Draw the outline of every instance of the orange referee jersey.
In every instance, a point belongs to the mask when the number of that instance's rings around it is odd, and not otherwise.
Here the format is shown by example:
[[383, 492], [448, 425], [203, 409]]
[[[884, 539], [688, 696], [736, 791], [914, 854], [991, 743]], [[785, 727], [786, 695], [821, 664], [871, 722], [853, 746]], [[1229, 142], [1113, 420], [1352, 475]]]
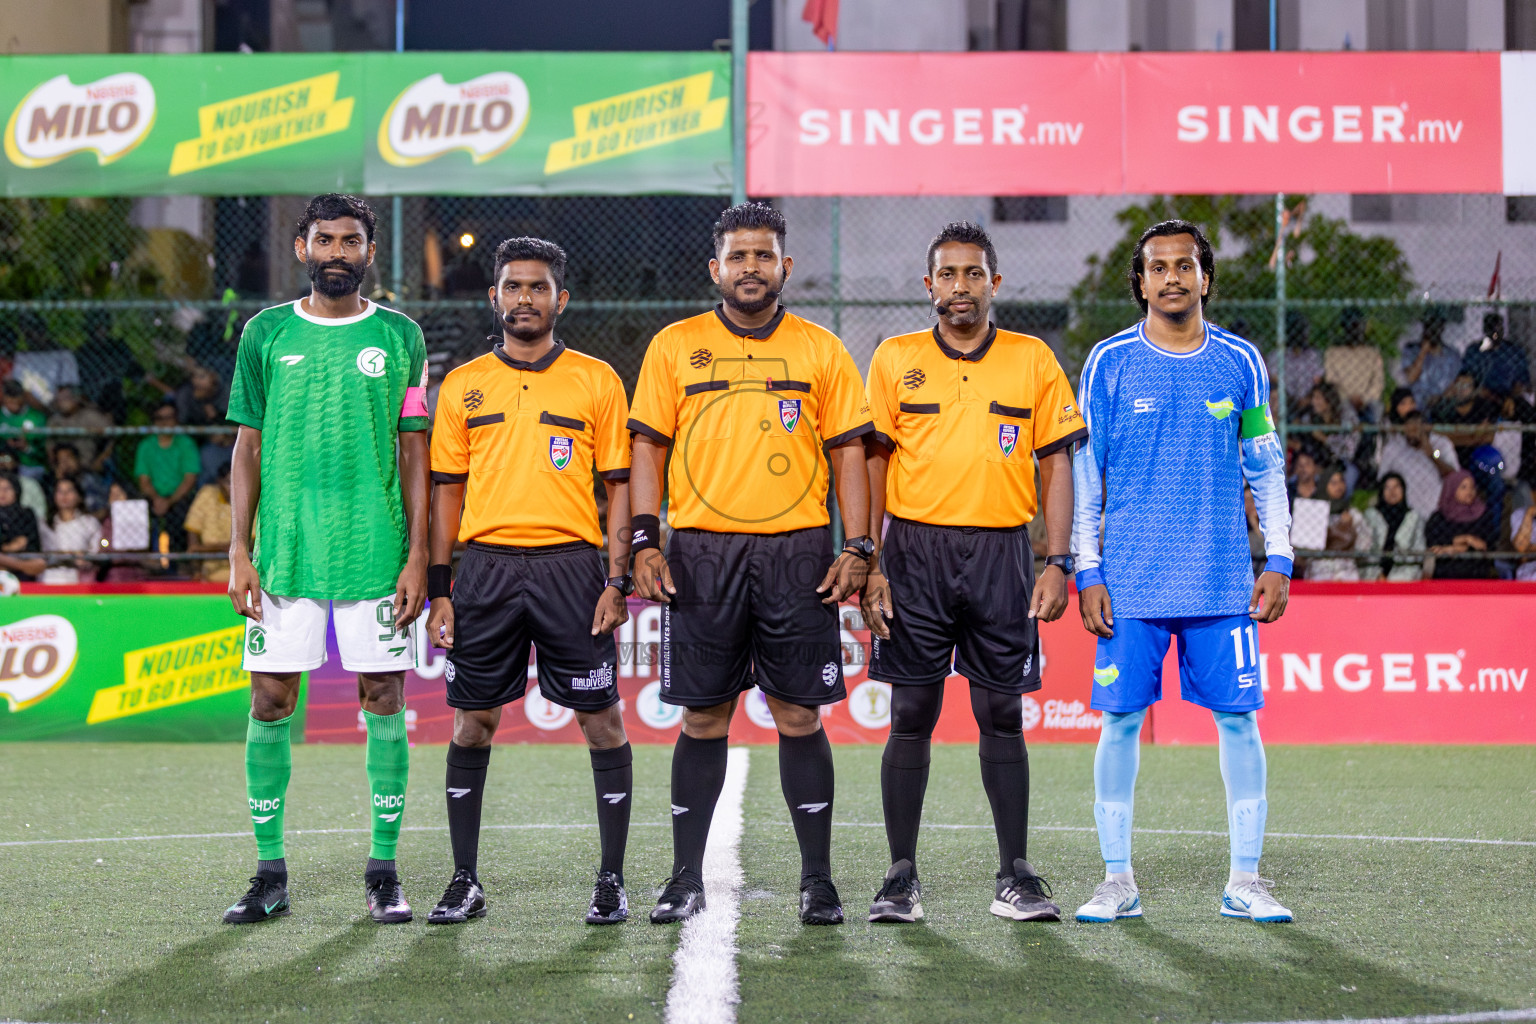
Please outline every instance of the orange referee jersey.
[[869, 372], [868, 399], [878, 441], [893, 451], [886, 476], [886, 508], [893, 516], [934, 525], [995, 527], [1016, 526], [1032, 519], [1037, 506], [1032, 455], [1043, 458], [1088, 436], [1070, 384], [1052, 351], [1040, 338], [994, 329], [976, 350], [962, 355], [942, 339], [936, 329], [886, 339], [875, 351]]
[[438, 394], [431, 443], [432, 479], [444, 483], [468, 483], [458, 539], [521, 547], [537, 547], [576, 541], [602, 544], [594, 491], [593, 470], [608, 480], [628, 480], [630, 459], [626, 426], [627, 406], [622, 381], [608, 363], [569, 349], [557, 339], [554, 349], [533, 363], [508, 357], [502, 345], [447, 374]]
[[828, 466], [824, 451], [873, 431], [858, 372], [848, 351], [832, 332], [782, 309], [766, 326], [752, 330], [739, 329], [718, 309], [668, 326], [654, 337], [643, 360], [628, 428], [672, 448], [668, 481], [668, 516], [671, 527], [751, 534], [769, 534], [825, 525]]

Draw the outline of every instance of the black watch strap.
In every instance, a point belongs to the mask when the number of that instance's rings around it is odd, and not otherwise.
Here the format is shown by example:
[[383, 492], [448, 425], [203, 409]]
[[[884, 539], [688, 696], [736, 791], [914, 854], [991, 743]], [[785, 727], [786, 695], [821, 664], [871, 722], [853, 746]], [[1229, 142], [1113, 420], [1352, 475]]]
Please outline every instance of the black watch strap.
[[1060, 555], [1053, 555], [1046, 558], [1045, 563], [1048, 567], [1053, 566], [1060, 568], [1066, 576], [1071, 577], [1074, 575], [1075, 567], [1075, 562], [1073, 556], [1069, 554], [1064, 554]]
[[631, 574], [625, 574], [620, 576], [610, 577], [605, 580], [605, 588], [610, 587], [617, 589], [624, 596], [630, 596], [634, 590], [633, 578]]

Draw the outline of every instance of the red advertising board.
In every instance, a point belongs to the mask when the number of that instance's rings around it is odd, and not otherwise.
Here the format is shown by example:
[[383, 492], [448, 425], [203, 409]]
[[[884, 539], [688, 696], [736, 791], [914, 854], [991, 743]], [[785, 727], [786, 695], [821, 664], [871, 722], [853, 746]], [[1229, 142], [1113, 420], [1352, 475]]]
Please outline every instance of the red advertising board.
[[748, 191], [757, 195], [955, 195], [1274, 192], [1279, 190], [1353, 192], [1498, 192], [1505, 187], [1505, 126], [1524, 124], [1511, 110], [1536, 106], [1536, 97], [1502, 83], [1498, 53], [1109, 53], [753, 53], [748, 64]]
[[[1536, 585], [1439, 582], [1422, 584], [1296, 584], [1285, 618], [1260, 630], [1261, 667], [1267, 702], [1259, 720], [1266, 741], [1283, 743], [1390, 742], [1435, 743], [1536, 743], [1536, 650], [1524, 629], [1536, 602]], [[1067, 615], [1042, 629], [1043, 687], [1023, 700], [1028, 742], [1097, 742], [1100, 716], [1090, 709], [1094, 639], [1081, 628], [1074, 602]], [[661, 613], [656, 605], [631, 601], [631, 619], [619, 630], [619, 682], [628, 732], [634, 742], [673, 742], [681, 719], [680, 709], [660, 703], [657, 671]], [[856, 607], [841, 608], [848, 701], [823, 709], [823, 721], [834, 742], [883, 743], [889, 726], [889, 688], [867, 678], [868, 636]], [[307, 738], [311, 742], [362, 742], [354, 676], [341, 670], [333, 642], [328, 664], [310, 675]], [[407, 681], [408, 731], [415, 742], [445, 743], [451, 736], [452, 711], [445, 703], [442, 651], [428, 648]], [[539, 697], [530, 671], [530, 697], [506, 709], [497, 742], [575, 742], [581, 739], [571, 713]], [[1209, 712], [1177, 699], [1177, 670], [1171, 653], [1164, 674], [1164, 700], [1153, 709], [1147, 738], [1158, 743], [1211, 743], [1216, 739]], [[977, 737], [963, 678], [951, 677], [936, 740], [973, 743]], [[746, 743], [774, 743], [776, 734], [759, 690], [747, 694], [732, 726], [733, 740]]]

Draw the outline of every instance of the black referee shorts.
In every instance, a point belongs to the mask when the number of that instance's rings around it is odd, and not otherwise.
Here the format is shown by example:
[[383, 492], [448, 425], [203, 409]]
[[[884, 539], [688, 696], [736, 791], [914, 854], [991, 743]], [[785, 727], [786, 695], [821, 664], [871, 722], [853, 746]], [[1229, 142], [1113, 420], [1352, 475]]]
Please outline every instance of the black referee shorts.
[[822, 527], [761, 535], [683, 529], [672, 532], [666, 555], [678, 593], [662, 609], [661, 700], [677, 706], [706, 707], [724, 704], [755, 685], [774, 698], [796, 705], [813, 706], [838, 702], [846, 697], [837, 611], [816, 590], [833, 560], [830, 529]]
[[1033, 555], [1026, 529], [937, 526], [894, 518], [886, 532], [879, 563], [890, 584], [894, 612], [888, 641], [873, 638], [869, 678], [893, 684], [926, 685], [942, 682], [949, 673], [952, 655], [956, 671], [976, 685], [1014, 696], [1040, 688], [1039, 626], [1028, 615], [1034, 581]]
[[456, 639], [447, 659], [445, 674], [448, 706], [466, 709], [486, 709], [517, 701], [525, 694], [531, 642], [538, 650], [539, 693], [560, 706], [579, 711], [600, 711], [618, 702], [614, 635], [590, 635], [591, 623], [605, 580], [601, 554], [585, 541], [529, 549], [471, 542], [461, 561], [452, 595]]

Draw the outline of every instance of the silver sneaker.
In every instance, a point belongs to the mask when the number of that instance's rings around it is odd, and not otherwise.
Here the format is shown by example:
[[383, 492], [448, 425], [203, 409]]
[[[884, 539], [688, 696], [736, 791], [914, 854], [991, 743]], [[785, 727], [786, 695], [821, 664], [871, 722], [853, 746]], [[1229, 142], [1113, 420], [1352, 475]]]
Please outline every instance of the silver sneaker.
[[1141, 917], [1143, 912], [1138, 890], [1134, 883], [1106, 879], [1096, 888], [1090, 901], [1077, 909], [1076, 920], [1080, 922], [1109, 923], [1121, 918]]
[[1256, 878], [1249, 881], [1229, 884], [1224, 888], [1220, 910], [1222, 916], [1250, 919], [1262, 923], [1288, 923], [1294, 920], [1292, 912], [1278, 903], [1269, 892], [1276, 883], [1270, 879]]

